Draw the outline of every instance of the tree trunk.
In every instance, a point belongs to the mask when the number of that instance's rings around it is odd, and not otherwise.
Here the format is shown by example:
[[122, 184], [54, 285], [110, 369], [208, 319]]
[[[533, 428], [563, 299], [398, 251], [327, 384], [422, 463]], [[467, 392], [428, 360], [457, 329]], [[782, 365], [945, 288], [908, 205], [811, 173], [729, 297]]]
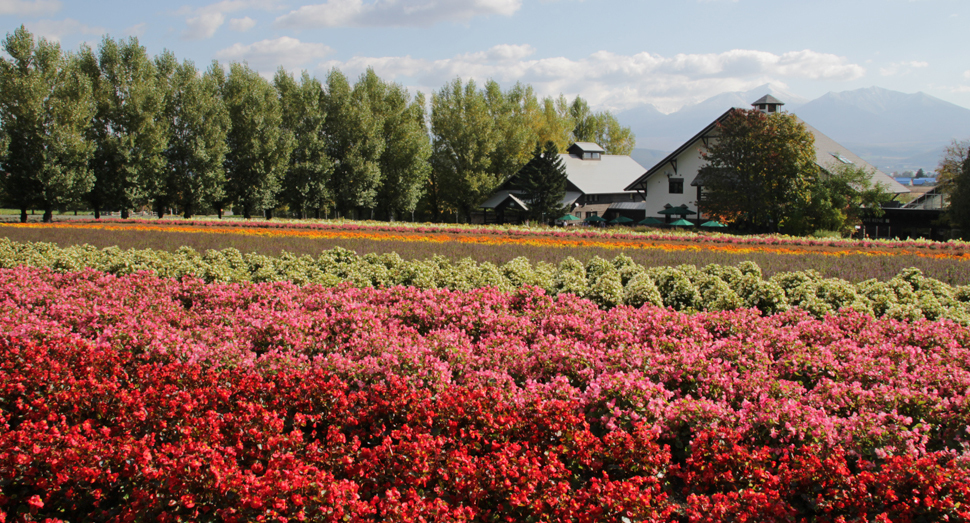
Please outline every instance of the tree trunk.
[[183, 209], [183, 218], [186, 219], [190, 219], [192, 216], [192, 206], [190, 203], [186, 203], [186, 204]]
[[44, 210], [43, 218], [42, 219], [44, 223], [51, 223], [52, 221], [52, 207], [48, 206], [46, 206]]
[[129, 209], [127, 208], [122, 208], [120, 213], [122, 219], [128, 219], [129, 217]]
[[243, 208], [243, 217], [248, 220], [252, 217], [250, 212], [249, 205], [244, 203]]
[[320, 219], [320, 209], [318, 208], [315, 209], [314, 218], [318, 220]]
[[157, 207], [156, 212], [157, 215], [159, 219], [163, 219], [164, 217], [164, 205], [160, 203]]
[[28, 220], [27, 208], [26, 207], [22, 207], [21, 209], [20, 220], [21, 223], [26, 223]]
[[264, 212], [266, 221], [267, 220], [271, 220], [273, 217], [273, 210], [271, 209], [266, 209]]
[[223, 217], [223, 211], [222, 207], [219, 207], [217, 210], [217, 214], [219, 219], [221, 220]]

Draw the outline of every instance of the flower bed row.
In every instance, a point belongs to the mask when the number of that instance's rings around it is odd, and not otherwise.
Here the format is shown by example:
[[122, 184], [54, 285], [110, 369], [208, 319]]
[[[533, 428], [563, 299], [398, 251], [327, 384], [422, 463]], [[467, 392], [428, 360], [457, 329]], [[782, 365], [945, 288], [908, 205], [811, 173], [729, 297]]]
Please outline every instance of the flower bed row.
[[88, 246], [61, 248], [45, 243], [19, 243], [0, 238], [0, 267], [32, 266], [49, 267], [58, 271], [76, 271], [88, 267], [118, 275], [148, 270], [167, 277], [196, 276], [209, 282], [290, 281], [300, 284], [314, 283], [331, 286], [347, 281], [357, 286], [391, 287], [396, 285], [463, 290], [488, 287], [509, 291], [526, 286], [538, 286], [553, 296], [567, 293], [590, 299], [605, 309], [622, 304], [634, 306], [650, 303], [686, 312], [756, 308], [768, 315], [799, 307], [819, 318], [846, 307], [879, 317], [902, 319], [947, 319], [970, 325], [970, 286], [951, 286], [925, 276], [917, 269], [908, 269], [888, 281], [868, 280], [855, 284], [836, 278], [825, 278], [815, 271], [785, 272], [764, 279], [760, 268], [752, 262], [743, 262], [736, 267], [711, 265], [700, 268], [690, 265], [671, 267], [643, 267], [622, 253], [611, 261], [595, 257], [585, 264], [569, 257], [557, 266], [543, 262], [532, 263], [521, 257], [500, 266], [468, 259], [454, 262], [438, 256], [423, 260], [406, 261], [395, 253], [359, 255], [339, 247], [323, 253], [317, 258], [286, 255], [275, 257], [256, 254], [243, 255], [236, 249], [210, 250], [202, 254], [186, 247], [177, 251], [98, 249]]
[[887, 248], [909, 250], [950, 251], [962, 256], [970, 254], [970, 242], [953, 240], [944, 242], [921, 239], [910, 240], [886, 239], [864, 239], [808, 238], [779, 235], [751, 235], [739, 236], [710, 232], [700, 233], [675, 230], [652, 230], [637, 232], [625, 227], [604, 229], [581, 227], [556, 228], [507, 225], [475, 225], [334, 220], [314, 221], [275, 220], [271, 221], [227, 219], [221, 220], [201, 219], [181, 220], [129, 219], [125, 220], [108, 218], [96, 220], [69, 220], [72, 224], [132, 224], [164, 226], [208, 227], [212, 226], [242, 228], [365, 231], [374, 232], [469, 234], [528, 236], [547, 236], [555, 238], [606, 238], [645, 241], [687, 240], [703, 243], [746, 245], [824, 246], [851, 249]]
[[396, 378], [416, 387], [442, 392], [452, 386], [499, 387], [513, 403], [526, 404], [540, 398], [576, 401], [594, 430], [609, 431], [643, 422], [649, 430], [666, 435], [673, 448], [685, 448], [693, 430], [720, 425], [740, 432], [750, 443], [778, 447], [816, 443], [841, 447], [857, 456], [872, 458], [947, 450], [963, 454], [970, 417], [970, 328], [949, 322], [879, 320], [849, 311], [819, 320], [798, 309], [766, 317], [751, 309], [690, 315], [648, 305], [635, 309], [624, 305], [604, 312], [590, 302], [566, 294], [553, 298], [534, 287], [507, 294], [491, 289], [468, 291], [302, 286], [290, 284], [206, 284], [196, 278], [177, 281], [143, 274], [116, 277], [92, 271], [62, 274], [31, 268], [0, 270], [0, 331], [25, 339], [72, 336], [148, 358], [163, 357], [207, 367], [253, 367], [271, 372], [292, 368], [324, 369], [360, 388]]
[[776, 448], [759, 445], [731, 428], [699, 428], [685, 449], [670, 449], [643, 423], [604, 433], [590, 426], [576, 398], [537, 397], [525, 403], [509, 400], [502, 388], [452, 385], [434, 393], [393, 377], [367, 387], [357, 387], [319, 368], [285, 369], [270, 373], [251, 368], [214, 369], [164, 358], [143, 359], [107, 344], [95, 344], [70, 335], [49, 337], [41, 344], [3, 334], [0, 344], [0, 522], [54, 521], [295, 521], [619, 521], [955, 521], [970, 518], [970, 471], [961, 459], [948, 452], [895, 456], [875, 462], [855, 457], [841, 448], [814, 444]]

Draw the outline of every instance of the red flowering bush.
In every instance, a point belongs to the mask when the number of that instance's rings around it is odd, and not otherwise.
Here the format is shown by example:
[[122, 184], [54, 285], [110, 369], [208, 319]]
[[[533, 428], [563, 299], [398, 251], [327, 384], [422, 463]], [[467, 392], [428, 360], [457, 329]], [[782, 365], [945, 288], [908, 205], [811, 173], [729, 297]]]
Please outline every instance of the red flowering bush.
[[882, 321], [850, 312], [819, 320], [796, 310], [765, 318], [751, 310], [689, 315], [650, 306], [602, 311], [590, 302], [525, 289], [518, 292], [332, 288], [286, 284], [207, 285], [197, 280], [174, 281], [144, 274], [116, 277], [93, 272], [62, 274], [23, 268], [0, 272], [0, 521], [626, 521], [965, 521], [970, 477], [965, 446], [970, 385], [970, 330], [948, 321]]

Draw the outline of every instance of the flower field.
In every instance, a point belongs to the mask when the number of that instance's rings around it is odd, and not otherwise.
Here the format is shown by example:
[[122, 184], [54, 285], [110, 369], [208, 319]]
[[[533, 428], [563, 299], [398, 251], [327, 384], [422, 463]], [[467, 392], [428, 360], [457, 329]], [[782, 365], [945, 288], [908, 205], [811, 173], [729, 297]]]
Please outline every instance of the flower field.
[[[117, 235], [131, 233], [317, 242], [314, 256], [181, 247], [164, 250], [0, 240], [0, 523], [38, 521], [435, 521], [440, 522], [599, 521], [970, 521], [970, 279], [966, 275], [966, 243], [861, 242], [616, 232], [341, 224], [140, 222], [124, 224], [60, 224], [48, 229], [3, 225], [0, 231]], [[802, 268], [767, 271], [752, 261], [701, 264], [705, 252], [744, 258], [870, 260], [880, 268], [867, 278], [845, 279]], [[553, 261], [516, 256], [500, 262], [428, 254], [449, 245], [476, 245], [480, 248], [559, 250]], [[319, 247], [325, 241], [421, 246], [424, 257]], [[637, 261], [636, 252], [688, 257], [674, 266]], [[928, 273], [942, 267], [945, 279], [889, 263], [916, 259]]]
[[818, 319], [799, 308], [766, 316], [753, 309], [688, 314], [654, 306], [603, 308], [568, 293], [553, 297], [539, 288], [465, 290], [298, 285], [291, 282], [209, 283], [193, 278], [163, 278], [143, 272], [118, 276], [90, 270], [62, 273], [24, 266], [0, 270], [0, 380], [2, 507], [8, 521], [59, 520], [348, 521], [766, 521], [966, 520], [970, 479], [965, 446], [970, 408], [970, 329], [946, 320], [890, 320], [847, 310]]

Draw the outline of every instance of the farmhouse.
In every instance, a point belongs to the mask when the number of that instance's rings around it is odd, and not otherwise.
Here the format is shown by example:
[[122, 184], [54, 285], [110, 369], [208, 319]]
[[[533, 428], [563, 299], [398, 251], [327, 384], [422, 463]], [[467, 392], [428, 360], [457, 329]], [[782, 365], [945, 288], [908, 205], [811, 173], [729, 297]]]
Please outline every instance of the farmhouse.
[[[605, 150], [597, 144], [588, 142], [578, 142], [571, 145], [566, 152], [559, 155], [565, 168], [568, 180], [563, 205], [569, 207], [573, 215], [584, 219], [595, 216], [611, 219], [623, 214], [642, 217], [645, 208], [639, 195], [624, 188], [644, 172], [644, 168], [629, 156], [605, 154]], [[505, 223], [521, 221], [521, 214], [528, 209], [529, 203], [523, 191], [515, 188], [515, 175], [499, 187], [493, 195], [480, 206], [485, 212], [483, 222], [488, 223]]]
[[[638, 192], [648, 216], [668, 216], [682, 214], [692, 218], [703, 218], [703, 180], [698, 178], [698, 170], [707, 163], [701, 156], [711, 141], [717, 139], [718, 124], [736, 109], [731, 108], [662, 160], [626, 186], [624, 190]], [[909, 193], [908, 189], [886, 174], [878, 170], [847, 149], [802, 120], [798, 119], [815, 138], [816, 164], [824, 170], [832, 170], [841, 163], [854, 165], [873, 171], [872, 181], [886, 186], [888, 191], [895, 194]], [[751, 105], [767, 114], [777, 112], [784, 103], [767, 94]]]

